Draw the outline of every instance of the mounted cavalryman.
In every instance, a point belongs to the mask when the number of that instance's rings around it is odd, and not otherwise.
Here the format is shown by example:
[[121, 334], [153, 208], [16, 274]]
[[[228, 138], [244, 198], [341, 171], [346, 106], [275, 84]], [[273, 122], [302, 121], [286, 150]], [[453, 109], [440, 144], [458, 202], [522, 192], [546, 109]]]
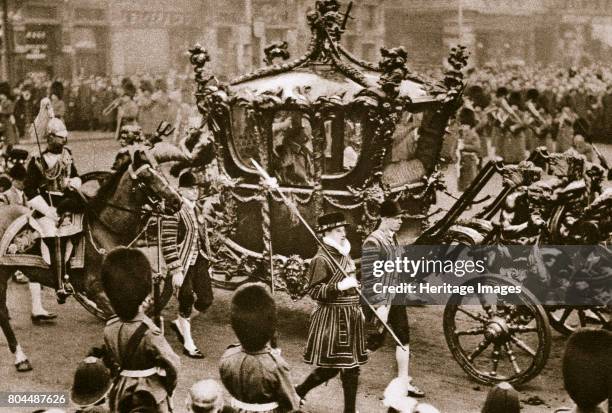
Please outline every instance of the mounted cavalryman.
[[[41, 108], [32, 126], [31, 132], [35, 140], [46, 139], [47, 147], [39, 156], [32, 157], [27, 168], [27, 174], [24, 184], [24, 192], [27, 198], [27, 205], [44, 216], [39, 221], [42, 239], [55, 238], [57, 242], [62, 233], [57, 230], [60, 223], [60, 215], [69, 212], [77, 212], [81, 204], [76, 191], [80, 188], [81, 181], [78, 175], [70, 149], [66, 147], [68, 132], [63, 122], [54, 116], [50, 100], [46, 98], [41, 101]], [[63, 262], [66, 240], [60, 242], [50, 243], [53, 259], [52, 265], [58, 270], [58, 301], [63, 302], [70, 291], [70, 287], [65, 288], [63, 281], [64, 277]]]

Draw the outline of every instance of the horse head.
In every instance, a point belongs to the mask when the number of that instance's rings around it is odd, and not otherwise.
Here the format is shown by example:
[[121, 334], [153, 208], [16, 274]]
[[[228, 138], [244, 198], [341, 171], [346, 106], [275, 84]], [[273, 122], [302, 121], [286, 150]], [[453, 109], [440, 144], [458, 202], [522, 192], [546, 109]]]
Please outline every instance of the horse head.
[[154, 210], [155, 212], [172, 215], [180, 209], [182, 202], [180, 196], [163, 174], [155, 169], [156, 161], [144, 151], [136, 150], [127, 162], [122, 164], [118, 170], [109, 178], [104, 183], [93, 200], [88, 211], [92, 213], [109, 229], [118, 234], [129, 236], [140, 227], [147, 220], [150, 215], [148, 211]]
[[128, 167], [128, 172], [133, 183], [132, 192], [140, 191], [144, 197], [145, 205], [153, 208], [162, 213], [170, 215], [176, 213], [180, 209], [182, 202], [180, 195], [169, 182], [165, 176], [154, 167], [145, 152], [138, 151], [134, 153], [133, 161]]

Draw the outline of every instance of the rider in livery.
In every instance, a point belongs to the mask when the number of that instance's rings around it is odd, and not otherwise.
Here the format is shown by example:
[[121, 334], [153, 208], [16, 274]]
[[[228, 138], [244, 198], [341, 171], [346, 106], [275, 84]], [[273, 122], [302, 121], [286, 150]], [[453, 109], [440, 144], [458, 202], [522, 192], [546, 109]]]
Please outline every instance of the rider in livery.
[[[80, 189], [81, 182], [74, 164], [71, 151], [65, 146], [67, 141], [68, 133], [64, 123], [59, 119], [54, 117], [50, 100], [46, 98], [41, 101], [41, 108], [36, 118], [31, 131], [34, 139], [46, 139], [47, 147], [39, 156], [32, 157], [28, 165], [24, 188], [28, 206], [42, 215], [38, 222], [41, 227], [41, 237], [46, 239], [47, 244], [52, 252], [57, 252], [56, 248], [60, 246], [60, 252], [65, 252], [66, 240], [59, 243], [48, 242], [50, 237], [58, 240], [58, 225], [61, 224], [60, 216], [67, 212], [76, 212], [80, 204], [76, 190]], [[61, 303], [69, 293], [68, 289], [64, 288], [63, 279], [63, 272], [58, 272], [58, 299]], [[60, 258], [65, 254], [51, 253], [53, 267], [62, 269], [63, 265]]]

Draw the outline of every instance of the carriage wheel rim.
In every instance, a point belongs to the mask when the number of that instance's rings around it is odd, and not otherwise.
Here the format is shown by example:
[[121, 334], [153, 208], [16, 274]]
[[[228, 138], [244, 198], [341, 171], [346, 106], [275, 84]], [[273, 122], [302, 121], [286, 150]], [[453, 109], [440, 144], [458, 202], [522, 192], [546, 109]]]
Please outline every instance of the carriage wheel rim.
[[[517, 321], [522, 312], [517, 310], [511, 318], [504, 318], [487, 311], [483, 307], [480, 313], [471, 313], [472, 318], [480, 318], [478, 327], [466, 330], [462, 330], [457, 326], [456, 319], [457, 314], [465, 312], [461, 305], [464, 297], [458, 296], [452, 296], [445, 311], [444, 326], [448, 346], [453, 356], [467, 373], [475, 379], [483, 383], [489, 383], [501, 381], [508, 381], [514, 383], [521, 383], [529, 380], [539, 373], [548, 357], [550, 349], [550, 334], [547, 320], [542, 310], [538, 311], [532, 296], [527, 296], [527, 300], [521, 298], [532, 317], [527, 324]], [[477, 346], [470, 348], [465, 348], [461, 341], [462, 335], [471, 335], [482, 337]], [[511, 284], [506, 280], [487, 277], [480, 277], [463, 284], [468, 284], [480, 282], [487, 280], [487, 284]], [[491, 355], [490, 371], [476, 365], [479, 357], [483, 357], [485, 353], [490, 351]], [[537, 333], [537, 346], [532, 346], [524, 341], [523, 334]], [[499, 367], [505, 358], [507, 366], [513, 373], [505, 375], [500, 374]], [[528, 353], [529, 365], [525, 366], [524, 357]], [[535, 321], [535, 327], [529, 326]]]

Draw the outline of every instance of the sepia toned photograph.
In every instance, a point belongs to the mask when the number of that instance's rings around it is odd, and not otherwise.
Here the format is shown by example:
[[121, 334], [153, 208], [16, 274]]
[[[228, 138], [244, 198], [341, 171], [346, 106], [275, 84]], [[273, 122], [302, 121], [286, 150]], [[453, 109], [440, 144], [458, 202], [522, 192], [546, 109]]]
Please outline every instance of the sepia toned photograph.
[[612, 392], [612, 0], [0, 0], [0, 412], [13, 413], [257, 413], [610, 413]]

